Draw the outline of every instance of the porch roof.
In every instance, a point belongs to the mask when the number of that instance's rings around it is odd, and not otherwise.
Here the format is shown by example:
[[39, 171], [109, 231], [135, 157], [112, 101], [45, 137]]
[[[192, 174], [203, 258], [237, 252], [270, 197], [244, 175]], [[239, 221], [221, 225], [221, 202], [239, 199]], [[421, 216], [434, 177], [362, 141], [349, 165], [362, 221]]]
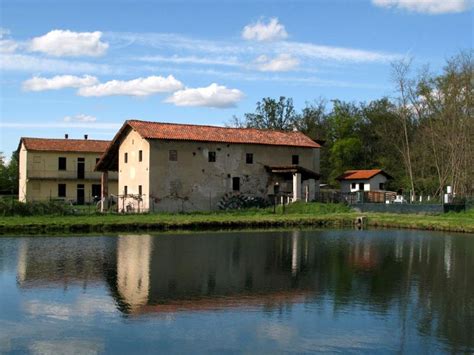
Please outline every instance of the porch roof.
[[277, 175], [291, 175], [295, 173], [299, 173], [302, 175], [302, 179], [304, 180], [311, 179], [319, 180], [321, 176], [321, 175], [311, 170], [298, 165], [290, 165], [288, 166], [265, 166], [266, 169], [269, 173]]

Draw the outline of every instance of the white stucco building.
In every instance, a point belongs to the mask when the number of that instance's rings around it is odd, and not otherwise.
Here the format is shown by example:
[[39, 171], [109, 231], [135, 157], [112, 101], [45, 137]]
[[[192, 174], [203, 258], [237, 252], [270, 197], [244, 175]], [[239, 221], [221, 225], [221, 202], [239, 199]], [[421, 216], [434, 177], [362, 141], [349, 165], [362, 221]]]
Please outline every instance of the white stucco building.
[[131, 120], [125, 122], [95, 168], [107, 175], [109, 171], [118, 171], [119, 185], [119, 211], [189, 211], [217, 209], [219, 201], [227, 194], [240, 194], [264, 197], [284, 194], [294, 201], [302, 199], [314, 200], [319, 188], [319, 151], [320, 145], [300, 132], [285, 132], [244, 128], [231, 128], [210, 126], [153, 122]]
[[384, 171], [380, 169], [373, 169], [371, 170], [350, 170], [346, 171], [340, 176], [336, 179], [340, 182], [340, 188], [342, 193], [348, 193], [360, 191], [386, 191], [386, 184], [389, 179], [392, 179], [392, 177]]

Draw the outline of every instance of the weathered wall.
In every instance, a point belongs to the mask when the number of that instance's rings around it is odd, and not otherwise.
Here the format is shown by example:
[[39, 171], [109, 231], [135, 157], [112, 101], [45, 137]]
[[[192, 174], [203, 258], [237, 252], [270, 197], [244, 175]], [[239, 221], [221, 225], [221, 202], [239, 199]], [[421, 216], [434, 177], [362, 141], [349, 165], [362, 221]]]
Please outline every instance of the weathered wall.
[[[149, 169], [150, 163], [150, 145], [148, 141], [144, 139], [135, 131], [131, 130], [123, 140], [119, 148], [119, 195], [124, 195], [125, 186], [127, 186], [127, 195], [138, 195], [139, 191], [139, 185], [142, 185], [142, 193], [143, 197], [141, 202], [134, 198], [123, 198], [119, 199], [119, 211], [125, 210], [127, 205], [136, 210], [148, 210], [149, 206], [149, 201], [150, 191], [149, 193], [150, 179]], [[139, 151], [142, 150], [142, 162], [139, 161]], [[128, 153], [128, 162], [125, 163], [124, 154]]]
[[20, 202], [24, 202], [26, 201], [27, 193], [27, 158], [27, 152], [25, 147], [23, 143], [22, 143], [20, 148], [19, 157], [19, 200]]
[[[150, 210], [177, 211], [214, 210], [225, 193], [232, 192], [232, 178], [239, 177], [241, 185], [240, 193], [265, 196], [270, 192], [268, 188], [268, 174], [263, 166], [270, 165], [288, 166], [292, 164], [292, 155], [299, 154], [299, 165], [319, 173], [319, 153], [318, 149], [292, 147], [215, 143], [194, 142], [160, 141], [150, 141]], [[169, 161], [169, 150], [176, 150], [178, 155], [177, 161]], [[208, 162], [208, 151], [216, 151], [216, 162]], [[246, 153], [253, 153], [253, 164], [246, 164]]]
[[[92, 184], [100, 184], [101, 173], [94, 170], [96, 159], [100, 157], [100, 153], [68, 152], [48, 152], [26, 151], [22, 145], [20, 150], [19, 181], [19, 201], [38, 201], [58, 198], [58, 184], [62, 183], [66, 183], [66, 200], [76, 201], [77, 195], [77, 184], [84, 184], [86, 202], [92, 201]], [[117, 194], [117, 173], [112, 172], [109, 176], [109, 194]], [[84, 158], [85, 179], [77, 179], [77, 162], [79, 157]], [[66, 170], [58, 170], [58, 157], [66, 157]]]

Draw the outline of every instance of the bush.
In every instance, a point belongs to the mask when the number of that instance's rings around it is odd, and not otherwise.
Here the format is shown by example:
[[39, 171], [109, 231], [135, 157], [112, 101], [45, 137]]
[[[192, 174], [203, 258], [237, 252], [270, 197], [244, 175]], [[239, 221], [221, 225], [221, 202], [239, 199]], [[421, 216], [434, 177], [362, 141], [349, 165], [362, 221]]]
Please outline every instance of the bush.
[[259, 208], [264, 208], [269, 206], [270, 204], [267, 200], [261, 197], [248, 195], [239, 194], [231, 193], [226, 193], [218, 203], [218, 208], [221, 210], [234, 210], [238, 209]]
[[75, 213], [75, 210], [72, 206], [61, 201], [41, 201], [27, 202], [23, 203], [13, 199], [0, 199], [0, 216], [25, 216], [48, 215], [70, 215]]

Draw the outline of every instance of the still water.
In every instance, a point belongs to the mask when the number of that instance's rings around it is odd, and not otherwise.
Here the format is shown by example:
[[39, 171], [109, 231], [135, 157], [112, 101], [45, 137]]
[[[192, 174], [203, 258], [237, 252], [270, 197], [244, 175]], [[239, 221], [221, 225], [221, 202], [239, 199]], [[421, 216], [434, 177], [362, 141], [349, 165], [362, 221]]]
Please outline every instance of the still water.
[[326, 230], [321, 231], [222, 232], [180, 234], [67, 237], [0, 237], [0, 353], [114, 353], [231, 353], [240, 352], [263, 353], [288, 352], [396, 352], [413, 353], [474, 352], [474, 236], [414, 231], [375, 231]]

